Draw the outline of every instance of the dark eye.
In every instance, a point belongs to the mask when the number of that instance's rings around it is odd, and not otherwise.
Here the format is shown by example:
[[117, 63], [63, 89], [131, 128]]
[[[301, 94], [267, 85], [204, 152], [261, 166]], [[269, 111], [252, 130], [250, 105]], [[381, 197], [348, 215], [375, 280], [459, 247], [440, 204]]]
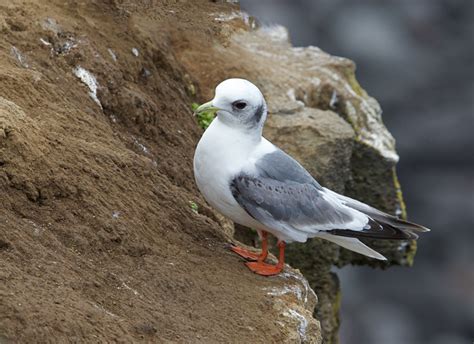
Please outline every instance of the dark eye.
[[239, 101], [237, 101], [232, 104], [233, 106], [234, 107], [240, 110], [244, 109], [247, 105], [245, 102]]

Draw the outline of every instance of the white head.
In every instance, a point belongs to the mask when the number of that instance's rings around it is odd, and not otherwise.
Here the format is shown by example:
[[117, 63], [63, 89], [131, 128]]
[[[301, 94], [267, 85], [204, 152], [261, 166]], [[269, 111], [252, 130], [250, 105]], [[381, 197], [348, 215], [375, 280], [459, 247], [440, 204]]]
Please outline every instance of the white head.
[[214, 100], [200, 106], [196, 111], [199, 112], [209, 110], [217, 111], [217, 115], [220, 121], [234, 127], [239, 126], [248, 130], [253, 129], [261, 129], [266, 118], [267, 107], [263, 95], [257, 87], [246, 79], [231, 78], [221, 82], [216, 88]]

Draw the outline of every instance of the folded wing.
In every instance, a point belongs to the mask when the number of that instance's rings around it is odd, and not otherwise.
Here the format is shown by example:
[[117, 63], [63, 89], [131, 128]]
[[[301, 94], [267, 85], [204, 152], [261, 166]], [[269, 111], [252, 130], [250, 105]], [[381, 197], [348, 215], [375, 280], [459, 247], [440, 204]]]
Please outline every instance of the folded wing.
[[239, 204], [246, 210], [248, 214], [268, 227], [279, 231], [284, 236], [296, 241], [306, 241], [306, 237], [313, 237], [322, 232], [336, 236], [363, 238], [392, 239], [404, 240], [417, 238], [415, 232], [426, 231], [424, 227], [407, 222], [382, 212], [363, 203], [338, 194], [320, 186], [301, 165], [282, 151], [278, 151], [265, 156], [256, 163], [256, 173], [241, 173], [232, 180], [230, 186], [232, 194]]

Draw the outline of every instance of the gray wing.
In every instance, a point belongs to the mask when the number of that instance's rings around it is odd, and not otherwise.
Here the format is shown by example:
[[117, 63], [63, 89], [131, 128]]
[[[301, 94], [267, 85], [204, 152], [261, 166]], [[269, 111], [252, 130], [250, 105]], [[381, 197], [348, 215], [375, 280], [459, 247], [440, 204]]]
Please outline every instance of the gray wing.
[[[344, 207], [333, 204], [325, 199], [323, 193], [312, 184], [289, 181], [283, 182], [270, 178], [253, 176], [242, 174], [234, 178], [230, 186], [232, 194], [239, 204], [254, 218], [270, 228], [276, 229], [287, 237], [299, 241], [305, 241], [307, 237], [321, 230], [330, 230], [340, 228], [348, 229], [348, 224], [354, 222], [354, 216], [350, 211], [344, 211]], [[359, 221], [362, 225], [355, 229], [362, 229], [367, 220], [363, 224], [363, 219]]]
[[233, 179], [230, 186], [232, 194], [240, 205], [253, 217], [268, 227], [276, 229], [297, 241], [305, 241], [308, 235], [316, 233], [321, 230], [329, 230], [337, 228], [348, 228], [346, 224], [354, 222], [355, 212], [338, 202], [332, 203], [325, 198], [324, 191], [318, 182], [295, 160], [280, 150], [265, 155], [255, 163], [256, 174], [240, 174]]
[[285, 236], [297, 241], [305, 241], [307, 237], [322, 231], [327, 231], [332, 234], [345, 236], [386, 238], [395, 239], [405, 239], [410, 238], [405, 233], [392, 226], [383, 226], [359, 210], [347, 206], [330, 191], [322, 188], [302, 166], [292, 158], [283, 152], [279, 150], [264, 156], [256, 162], [256, 172], [252, 174], [244, 173], [238, 175], [231, 181], [230, 188], [233, 195], [237, 202], [246, 210], [248, 214], [268, 227], [277, 230]]
[[258, 176], [276, 180], [282, 182], [290, 181], [305, 184], [312, 184], [317, 190], [322, 190], [321, 185], [294, 159], [279, 149], [275, 151], [265, 155], [256, 162], [256, 167]]

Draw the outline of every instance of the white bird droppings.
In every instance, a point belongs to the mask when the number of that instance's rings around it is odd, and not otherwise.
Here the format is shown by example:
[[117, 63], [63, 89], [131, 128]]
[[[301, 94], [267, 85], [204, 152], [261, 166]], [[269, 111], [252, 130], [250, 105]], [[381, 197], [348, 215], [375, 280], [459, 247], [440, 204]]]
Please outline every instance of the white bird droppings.
[[51, 43], [42, 38], [40, 38], [40, 42], [47, 46], [51, 46]]
[[240, 11], [234, 11], [229, 14], [227, 13], [213, 13], [210, 15], [215, 16], [213, 20], [220, 22], [227, 22], [231, 21], [235, 19], [239, 19], [243, 21], [245, 25], [250, 27], [251, 29], [255, 29], [256, 24], [254, 20], [251, 20], [251, 17], [246, 12]]
[[301, 283], [304, 289], [304, 303], [306, 304], [308, 300], [308, 295], [311, 293], [315, 299], [317, 297], [313, 290], [310, 286], [309, 283], [306, 278], [302, 277], [302, 276], [292, 272], [284, 272], [283, 274], [282, 272], [282, 277], [289, 279], [293, 278], [294, 279], [295, 279]]
[[117, 57], [114, 51], [110, 48], [108, 48], [108, 51], [114, 62], [118, 61], [117, 60]]
[[283, 313], [284, 316], [290, 317], [298, 320], [299, 322], [298, 329], [298, 333], [302, 342], [305, 342], [307, 337], [306, 336], [306, 332], [308, 324], [308, 322], [306, 318], [295, 310], [291, 309], [287, 310], [289, 311]]
[[286, 94], [287, 94], [288, 98], [292, 101], [296, 101], [296, 99], [295, 90], [292, 88], [288, 90]]
[[59, 26], [57, 22], [54, 18], [48, 17], [41, 22], [41, 27], [46, 30], [53, 32], [56, 35], [62, 31], [61, 27]]
[[302, 301], [302, 291], [300, 287], [293, 285], [291, 286], [285, 286], [281, 288], [279, 288], [273, 287], [269, 289], [265, 289], [265, 290], [269, 290], [266, 295], [275, 296], [281, 296], [287, 294], [292, 293], [296, 296], [298, 300]]
[[139, 295], [138, 291], [137, 291], [129, 286], [124, 282], [122, 280], [122, 287], [130, 291], [135, 295], [137, 295], [135, 296]]
[[87, 85], [90, 91], [89, 94], [90, 96], [99, 106], [102, 110], [102, 106], [97, 96], [97, 92], [98, 84], [96, 79], [95, 76], [85, 69], [79, 66], [78, 66], [73, 69], [74, 74], [86, 85]]
[[134, 141], [134, 145], [138, 147], [143, 153], [147, 154], [149, 153], [149, 149], [144, 145], [138, 141], [135, 137], [133, 137]]
[[266, 25], [262, 26], [261, 31], [267, 35], [272, 41], [277, 42], [282, 42], [286, 43], [289, 42], [289, 34], [287, 28], [281, 25], [274, 24], [272, 25]]
[[338, 102], [339, 101], [337, 93], [335, 90], [333, 90], [330, 101], [329, 106], [331, 109], [335, 109]]
[[94, 303], [93, 302], [93, 306], [98, 309], [102, 311], [106, 314], [112, 317], [117, 317], [117, 315], [105, 309], [102, 305]]
[[25, 58], [18, 49], [14, 46], [12, 46], [11, 51], [12, 56], [19, 62], [22, 67], [27, 68], [29, 67], [28, 63], [27, 63]]

